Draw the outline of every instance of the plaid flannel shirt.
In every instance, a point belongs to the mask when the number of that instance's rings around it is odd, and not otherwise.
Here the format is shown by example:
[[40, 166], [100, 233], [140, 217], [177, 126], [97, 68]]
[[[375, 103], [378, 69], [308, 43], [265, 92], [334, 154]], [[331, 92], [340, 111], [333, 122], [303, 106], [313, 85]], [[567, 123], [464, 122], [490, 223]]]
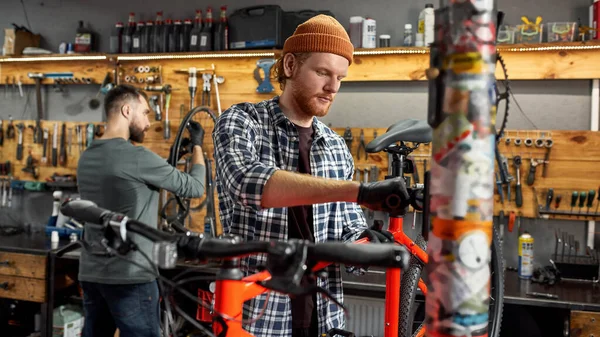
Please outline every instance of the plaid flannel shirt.
[[[296, 128], [283, 113], [278, 104], [279, 96], [272, 99], [253, 104], [245, 103], [234, 105], [221, 114], [216, 124], [213, 135], [215, 160], [217, 165], [216, 180], [219, 201], [220, 217], [224, 232], [241, 236], [243, 240], [288, 240], [288, 208], [262, 209], [261, 202], [263, 188], [270, 177], [278, 170], [297, 172], [299, 157], [299, 136]], [[315, 176], [341, 180], [352, 180], [354, 169], [353, 159], [342, 137], [314, 117], [313, 126], [315, 132], [310, 154], [311, 174]], [[363, 212], [356, 203], [337, 202], [313, 205], [313, 221], [315, 242], [336, 241], [354, 241], [367, 226]], [[246, 330], [258, 337], [291, 336], [291, 308], [288, 296], [272, 292], [268, 296], [264, 294], [246, 302], [243, 316], [248, 320], [256, 320], [264, 310], [259, 320], [245, 326]], [[321, 296], [317, 296], [317, 308], [320, 334], [334, 327], [345, 328], [345, 318], [342, 309]], [[337, 264], [328, 267], [328, 278], [318, 280], [318, 285], [326, 289], [339, 301], [343, 301], [341, 269]], [[247, 275], [257, 271], [257, 266], [265, 265], [266, 256], [262, 254], [242, 259], [242, 267]]]

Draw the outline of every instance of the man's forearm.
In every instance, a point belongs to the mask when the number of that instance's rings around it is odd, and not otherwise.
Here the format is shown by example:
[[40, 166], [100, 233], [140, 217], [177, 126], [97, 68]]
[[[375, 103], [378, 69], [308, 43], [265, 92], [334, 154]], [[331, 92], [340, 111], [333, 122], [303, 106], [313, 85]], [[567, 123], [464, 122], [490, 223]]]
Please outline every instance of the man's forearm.
[[301, 174], [278, 170], [269, 179], [264, 187], [261, 204], [262, 208], [289, 207], [312, 204], [332, 202], [356, 202], [359, 189], [359, 183], [352, 181], [344, 181], [314, 177], [309, 175]]
[[203, 154], [202, 149], [200, 146], [196, 145], [194, 146], [193, 147], [193, 152], [192, 159], [191, 161], [192, 165], [198, 164], [205, 165], [204, 155]]

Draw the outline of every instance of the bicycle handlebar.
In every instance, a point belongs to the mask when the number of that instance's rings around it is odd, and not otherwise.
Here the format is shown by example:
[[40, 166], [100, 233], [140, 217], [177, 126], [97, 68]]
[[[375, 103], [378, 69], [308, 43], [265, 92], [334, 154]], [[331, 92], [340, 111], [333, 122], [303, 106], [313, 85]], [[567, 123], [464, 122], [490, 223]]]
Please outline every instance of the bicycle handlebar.
[[339, 242], [312, 243], [298, 240], [278, 241], [263, 241], [243, 242], [239, 237], [211, 238], [181, 234], [170, 234], [151, 227], [120, 214], [98, 207], [95, 203], [85, 200], [67, 200], [61, 206], [61, 211], [64, 215], [72, 217], [89, 225], [119, 227], [121, 238], [125, 241], [127, 231], [131, 231], [147, 238], [154, 243], [152, 258], [162, 269], [175, 268], [178, 252], [188, 257], [204, 259], [217, 258], [233, 258], [251, 254], [264, 253], [276, 256], [283, 256], [293, 254], [296, 248], [301, 244], [306, 246], [307, 258], [316, 262], [326, 262], [340, 264], [371, 266], [391, 268], [404, 268], [408, 266], [409, 254], [404, 247], [392, 244], [359, 244]]

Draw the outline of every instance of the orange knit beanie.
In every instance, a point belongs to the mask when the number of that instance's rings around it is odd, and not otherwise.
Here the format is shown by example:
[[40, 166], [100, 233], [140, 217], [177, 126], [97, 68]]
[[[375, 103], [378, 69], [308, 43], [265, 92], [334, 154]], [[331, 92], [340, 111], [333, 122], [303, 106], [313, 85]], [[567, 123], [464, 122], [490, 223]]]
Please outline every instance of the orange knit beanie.
[[347, 59], [351, 65], [353, 58], [353, 46], [347, 33], [343, 26], [334, 18], [326, 15], [320, 14], [299, 25], [296, 29], [293, 35], [286, 40], [283, 49], [283, 56], [287, 53], [316, 52], [333, 53], [341, 56]]

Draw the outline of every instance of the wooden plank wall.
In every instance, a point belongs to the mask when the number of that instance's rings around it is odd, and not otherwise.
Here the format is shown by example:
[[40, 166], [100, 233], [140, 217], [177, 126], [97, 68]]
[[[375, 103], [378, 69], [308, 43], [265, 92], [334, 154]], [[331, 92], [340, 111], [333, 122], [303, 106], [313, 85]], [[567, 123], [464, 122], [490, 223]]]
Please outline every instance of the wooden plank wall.
[[[101, 83], [107, 73], [115, 74], [122, 84], [126, 75], [141, 75], [132, 70], [139, 66], [160, 67], [162, 84], [170, 84], [174, 89], [169, 111], [171, 123], [171, 139], [165, 140], [163, 136], [163, 123], [155, 120], [144, 145], [166, 158], [182, 117], [181, 111], [187, 112], [189, 106], [188, 75], [184, 72], [176, 72], [190, 67], [214, 69], [215, 75], [223, 77], [224, 83], [219, 85], [219, 96], [222, 110], [242, 101], [255, 102], [270, 98], [280, 92], [278, 85], [271, 79], [275, 91], [266, 95], [255, 92], [258, 84], [252, 75], [261, 56], [247, 57], [218, 57], [144, 60], [137, 61], [121, 60], [117, 62], [113, 56], [103, 60], [67, 62], [63, 61], [33, 62], [0, 62], [0, 84], [8, 80], [12, 85], [12, 78], [20, 78], [23, 84], [34, 84], [27, 76], [28, 72], [53, 72], [72, 71], [75, 77], [91, 78], [96, 85]], [[541, 179], [542, 166], [539, 167], [535, 190], [539, 194], [545, 194], [546, 188], [565, 189], [554, 193], [566, 194], [569, 189], [590, 190], [598, 186], [597, 162], [600, 158], [595, 146], [600, 142], [596, 133], [580, 131], [550, 131], [554, 142], [549, 167], [549, 177]], [[357, 55], [349, 73], [348, 81], [423, 80], [429, 57], [427, 53], [388, 54], [386, 55]], [[583, 77], [581, 71], [577, 69], [598, 58], [600, 53], [589, 50], [578, 50], [566, 51], [548, 50], [529, 53], [507, 50], [503, 51], [512, 78], [519, 78], [526, 67], [531, 68], [529, 60], [540, 55], [551, 65], [536, 68], [535, 73], [530, 71], [526, 77], [546, 78], [555, 71], [560, 73], [560, 77]], [[529, 167], [528, 160], [532, 157], [543, 159], [544, 149], [508, 146], [502, 142], [499, 149], [510, 159], [518, 153], [524, 158], [521, 172], [525, 205], [517, 210], [513, 203], [496, 204], [496, 214], [500, 210], [521, 212], [524, 217], [537, 216], [533, 188], [524, 184]], [[26, 129], [24, 137], [24, 159], [18, 163], [15, 156], [16, 140], [6, 140], [0, 156], [0, 161], [10, 160], [15, 164], [14, 175], [23, 179], [32, 179], [22, 173], [29, 149], [38, 161], [41, 157], [41, 145], [32, 143], [31, 129]], [[368, 160], [356, 156], [361, 128], [353, 128], [352, 153], [355, 157], [357, 168], [368, 168], [373, 165], [379, 166], [379, 179], [383, 179], [387, 171], [388, 162], [386, 154], [369, 154]], [[49, 164], [40, 165], [40, 180], [44, 180], [54, 173], [65, 174], [74, 173], [79, 153], [74, 149], [68, 159], [66, 167], [53, 167]], [[206, 134], [204, 150], [212, 160], [213, 146], [211, 137], [212, 123], [203, 118]], [[420, 168], [429, 155], [429, 145], [423, 145], [413, 154]], [[364, 128], [365, 144], [372, 140], [374, 131], [381, 135], [388, 127], [383, 125], [381, 129]], [[203, 226], [204, 211], [193, 214], [193, 227], [199, 229]], [[195, 105], [201, 104], [202, 88], [202, 77], [199, 73]], [[215, 87], [211, 81], [211, 110], [217, 111]], [[343, 136], [345, 125], [333, 125], [334, 130]], [[42, 124], [52, 130], [54, 121], [47, 121]], [[509, 131], [508, 135], [514, 139], [517, 131]], [[564, 196], [563, 205], [569, 204], [568, 197]], [[34, 125], [34, 121], [22, 121], [27, 125]], [[46, 79], [44, 84], [52, 84], [52, 80]], [[65, 121], [70, 128], [73, 122]], [[138, 83], [142, 87], [149, 83]]]

